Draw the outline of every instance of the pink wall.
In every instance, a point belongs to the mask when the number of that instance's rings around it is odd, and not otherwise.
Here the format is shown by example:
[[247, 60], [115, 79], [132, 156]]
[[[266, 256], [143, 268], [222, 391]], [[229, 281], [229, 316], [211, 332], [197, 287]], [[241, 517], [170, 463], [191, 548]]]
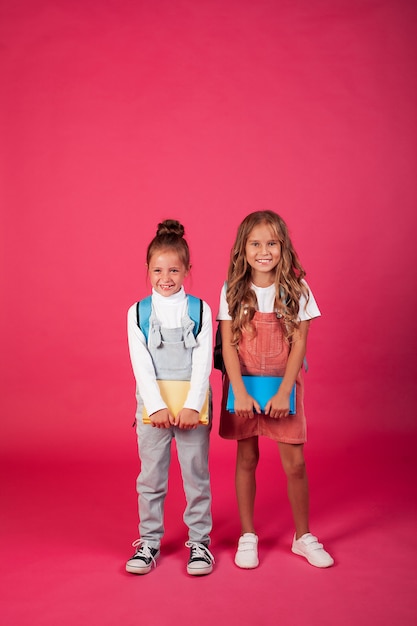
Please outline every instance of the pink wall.
[[[286, 218], [324, 317], [313, 325], [310, 343], [307, 405], [311, 432], [317, 439], [328, 433], [352, 440], [372, 432], [408, 434], [416, 427], [411, 405], [417, 370], [415, 330], [409, 321], [411, 306], [416, 306], [415, 239], [416, 211], [416, 4], [411, 0], [300, 0], [271, 2], [267, 0], [158, 0], [151, 2], [49, 0], [4, 0], [0, 8], [1, 64], [1, 295], [1, 450], [9, 453], [121, 455], [132, 445], [130, 427], [134, 411], [134, 385], [126, 346], [125, 317], [128, 306], [146, 293], [144, 250], [159, 220], [172, 216], [184, 222], [193, 254], [193, 274], [188, 290], [207, 299], [216, 314], [219, 293], [237, 224], [247, 212], [263, 207], [277, 210]], [[213, 373], [213, 383], [218, 407], [219, 374]]]

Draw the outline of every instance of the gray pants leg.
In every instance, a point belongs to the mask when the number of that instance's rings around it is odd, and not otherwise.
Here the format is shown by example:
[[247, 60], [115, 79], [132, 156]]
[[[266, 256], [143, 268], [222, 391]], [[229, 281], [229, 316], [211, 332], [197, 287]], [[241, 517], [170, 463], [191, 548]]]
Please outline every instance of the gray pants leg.
[[175, 436], [177, 451], [187, 503], [183, 519], [189, 530], [189, 540], [209, 544], [212, 525], [210, 479], [208, 467], [208, 462], [210, 427], [200, 425], [197, 429], [188, 431], [175, 428]]
[[164, 533], [164, 504], [168, 486], [168, 478], [171, 455], [171, 444], [173, 436], [173, 428], [163, 429], [154, 428], [150, 425], [145, 425], [138, 419], [137, 427], [139, 455], [141, 462], [141, 470], [137, 480], [137, 485], [139, 512], [139, 534], [141, 539], [148, 540], [151, 547], [159, 549], [161, 540]]

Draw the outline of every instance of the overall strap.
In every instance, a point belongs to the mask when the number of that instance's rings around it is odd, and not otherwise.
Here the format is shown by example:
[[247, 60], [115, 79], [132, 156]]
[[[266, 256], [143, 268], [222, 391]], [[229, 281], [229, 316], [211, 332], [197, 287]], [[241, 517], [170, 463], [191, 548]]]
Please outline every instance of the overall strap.
[[[146, 343], [148, 341], [149, 329], [149, 323], [152, 307], [152, 296], [149, 296], [137, 302], [136, 311], [137, 324], [145, 336]], [[188, 304], [188, 312], [191, 319], [194, 323], [194, 327], [193, 331], [194, 337], [197, 337], [202, 327], [203, 311], [203, 301], [199, 298], [187, 294]]]

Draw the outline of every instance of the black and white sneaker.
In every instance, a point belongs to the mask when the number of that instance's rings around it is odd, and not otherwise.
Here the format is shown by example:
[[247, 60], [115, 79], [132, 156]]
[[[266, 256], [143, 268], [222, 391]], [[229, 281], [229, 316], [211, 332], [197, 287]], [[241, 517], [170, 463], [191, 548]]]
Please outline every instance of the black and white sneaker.
[[132, 543], [132, 547], [136, 547], [136, 551], [132, 558], [127, 561], [126, 566], [126, 571], [135, 574], [145, 574], [149, 573], [153, 566], [156, 567], [156, 559], [159, 557], [160, 553], [159, 549], [152, 548], [147, 540], [138, 539]]
[[204, 575], [209, 574], [213, 571], [214, 557], [205, 544], [198, 542], [188, 541], [184, 545], [190, 548], [190, 557], [187, 566], [187, 573], [191, 575]]

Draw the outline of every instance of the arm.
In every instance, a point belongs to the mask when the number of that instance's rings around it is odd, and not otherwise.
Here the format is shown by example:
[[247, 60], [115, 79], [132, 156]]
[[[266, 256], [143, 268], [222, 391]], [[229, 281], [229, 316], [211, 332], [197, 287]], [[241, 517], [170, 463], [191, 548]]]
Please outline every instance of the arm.
[[152, 425], [159, 427], [169, 427], [173, 418], [169, 413], [165, 403], [161, 397], [159, 387], [157, 383], [152, 359], [146, 345], [146, 341], [144, 336], [137, 324], [136, 319], [136, 305], [134, 305], [128, 310], [127, 324], [128, 344], [132, 367], [139, 391], [151, 421]]
[[268, 402], [265, 408], [265, 414], [269, 414], [273, 418], [281, 418], [289, 415], [289, 400], [292, 388], [295, 382], [302, 365], [304, 357], [306, 353], [307, 338], [309, 329], [310, 321], [301, 321], [299, 327], [295, 332], [292, 339], [291, 349], [282, 383], [277, 393]]
[[254, 409], [257, 413], [261, 413], [260, 406], [247, 392], [242, 379], [240, 364], [236, 348], [232, 344], [232, 334], [231, 321], [227, 320], [220, 320], [220, 326], [222, 341], [222, 353], [228, 377], [232, 386], [235, 397], [235, 412], [238, 417], [247, 418], [253, 418], [254, 414]]

